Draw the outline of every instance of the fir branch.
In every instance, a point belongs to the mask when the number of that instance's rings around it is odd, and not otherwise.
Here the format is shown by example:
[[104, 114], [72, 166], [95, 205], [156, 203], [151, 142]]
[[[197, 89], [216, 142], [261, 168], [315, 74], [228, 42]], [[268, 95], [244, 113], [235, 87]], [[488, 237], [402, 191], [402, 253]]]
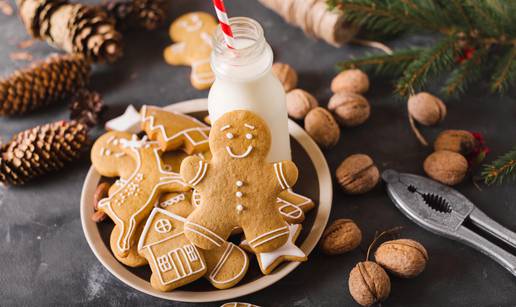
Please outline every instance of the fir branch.
[[472, 20], [475, 24], [475, 29], [482, 32], [488, 36], [498, 36], [504, 33], [503, 29], [500, 25], [499, 21], [503, 18], [493, 8], [489, 1], [481, 0], [465, 0], [464, 3], [466, 10], [469, 10], [469, 14], [477, 17]]
[[433, 48], [429, 48], [422, 52], [419, 58], [415, 59], [405, 70], [402, 76], [397, 83], [396, 88], [397, 93], [402, 96], [406, 96], [412, 93], [412, 91], [419, 91], [426, 82], [429, 75], [435, 74], [448, 68], [454, 64], [457, 53], [458, 55], [457, 44], [458, 37], [456, 35], [452, 35], [444, 39]]
[[494, 161], [490, 164], [484, 165], [482, 172], [482, 176], [485, 183], [489, 185], [496, 184], [501, 184], [507, 181], [516, 181], [516, 146], [511, 151], [499, 157]]
[[496, 67], [492, 78], [491, 85], [491, 90], [494, 92], [504, 92], [515, 79], [516, 81], [516, 46], [512, 46], [512, 48], [506, 49], [501, 59]]
[[425, 31], [429, 30], [442, 31], [442, 20], [434, 19], [429, 21], [425, 16], [433, 15], [433, 11], [423, 9], [418, 3], [423, 1], [411, 1], [415, 8], [400, 1], [372, 0], [326, 0], [330, 8], [338, 8], [346, 12], [344, 16], [348, 22], [352, 23], [360, 27], [364, 27], [374, 31], [386, 33], [398, 33], [417, 30], [421, 31]]
[[378, 75], [384, 74], [401, 75], [408, 65], [418, 57], [424, 49], [422, 48], [413, 48], [394, 52], [390, 55], [386, 54], [370, 54], [358, 59], [352, 59], [344, 61], [338, 64], [338, 68], [342, 70], [353, 68], [359, 68], [368, 71], [372, 71]]
[[450, 75], [442, 89], [443, 93], [448, 96], [457, 96], [463, 93], [467, 89], [468, 85], [474, 82], [479, 80], [482, 76], [482, 70], [478, 69], [479, 63], [483, 62], [489, 51], [487, 47], [474, 52], [473, 56], [469, 59], [465, 59], [460, 65], [460, 66], [453, 70]]

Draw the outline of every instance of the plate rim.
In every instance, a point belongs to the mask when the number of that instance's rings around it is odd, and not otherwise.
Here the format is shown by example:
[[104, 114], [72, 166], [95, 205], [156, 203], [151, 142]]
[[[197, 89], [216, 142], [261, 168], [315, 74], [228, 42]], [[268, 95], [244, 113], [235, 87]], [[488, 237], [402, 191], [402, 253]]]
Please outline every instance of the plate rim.
[[[129, 287], [152, 296], [168, 300], [195, 303], [215, 302], [237, 298], [257, 292], [274, 284], [289, 274], [302, 263], [298, 262], [291, 262], [271, 274], [263, 276], [251, 282], [231, 288], [222, 290], [216, 289], [209, 291], [202, 291], [196, 292], [180, 290], [176, 290], [169, 292], [161, 292], [152, 288], [149, 282], [133, 274], [113, 256], [102, 240], [99, 233], [96, 229], [97, 225], [90, 218], [94, 208], [86, 204], [92, 203], [93, 192], [100, 178], [100, 174], [91, 166], [85, 178], [81, 194], [80, 208], [81, 222], [84, 234], [90, 248], [96, 257], [109, 272]], [[332, 204], [333, 192], [333, 185], [330, 170], [323, 153], [309, 135], [293, 120], [289, 119], [289, 134], [296, 139], [306, 152], [314, 165], [319, 184], [319, 199], [314, 222], [310, 232], [303, 242], [300, 247], [308, 256], [316, 246], [328, 222]], [[186, 113], [207, 111], [207, 98], [182, 101], [163, 107], [171, 111]]]

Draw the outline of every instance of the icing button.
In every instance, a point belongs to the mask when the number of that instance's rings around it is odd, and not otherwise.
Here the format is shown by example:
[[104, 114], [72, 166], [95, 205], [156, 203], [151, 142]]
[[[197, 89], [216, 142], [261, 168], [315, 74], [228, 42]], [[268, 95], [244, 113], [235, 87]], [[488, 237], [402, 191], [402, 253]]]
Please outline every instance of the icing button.
[[236, 182], [236, 186], [238, 187], [242, 187], [243, 186], [243, 182], [239, 180]]
[[241, 198], [243, 195], [243, 193], [239, 191], [237, 192], [236, 193], [236, 197]]
[[244, 206], [241, 204], [237, 204], [236, 207], [237, 213], [239, 214], [244, 210]]

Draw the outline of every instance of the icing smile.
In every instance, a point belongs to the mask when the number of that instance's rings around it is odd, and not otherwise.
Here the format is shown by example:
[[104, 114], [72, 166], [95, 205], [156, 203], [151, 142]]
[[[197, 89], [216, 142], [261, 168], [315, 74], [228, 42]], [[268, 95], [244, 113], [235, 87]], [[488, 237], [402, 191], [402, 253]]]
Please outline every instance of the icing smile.
[[243, 153], [239, 155], [238, 155], [234, 153], [233, 152], [230, 146], [226, 146], [226, 149], [229, 155], [234, 158], [238, 158], [238, 159], [247, 157], [251, 152], [252, 152], [253, 148], [250, 144], [247, 148], [247, 150]]

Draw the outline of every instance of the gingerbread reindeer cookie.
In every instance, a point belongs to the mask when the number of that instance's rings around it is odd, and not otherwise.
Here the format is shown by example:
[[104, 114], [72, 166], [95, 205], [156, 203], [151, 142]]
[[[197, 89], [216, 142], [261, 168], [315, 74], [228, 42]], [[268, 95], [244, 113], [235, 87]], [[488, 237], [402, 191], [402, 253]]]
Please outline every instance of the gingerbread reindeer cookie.
[[225, 114], [214, 123], [209, 139], [212, 156], [211, 162], [207, 162], [196, 156], [187, 157], [182, 163], [180, 173], [185, 181], [199, 192], [203, 204], [193, 211], [185, 225], [185, 235], [196, 245], [204, 249], [211, 249], [222, 245], [236, 226], [242, 228], [251, 248], [257, 253], [272, 251], [285, 244], [289, 236], [288, 224], [284, 221], [277, 207], [276, 200], [281, 191], [288, 189], [297, 181], [298, 171], [293, 162], [287, 161], [272, 163], [267, 162], [266, 158], [271, 146], [271, 137], [269, 129], [264, 120], [251, 111], [233, 111]]
[[212, 49], [212, 36], [217, 26], [217, 22], [213, 16], [204, 12], [191, 12], [180, 17], [172, 23], [169, 32], [171, 38], [175, 43], [165, 49], [164, 53], [165, 61], [171, 65], [188, 65], [192, 67], [191, 78], [191, 82], [194, 87], [201, 90], [208, 89], [214, 83], [215, 78], [210, 65], [210, 57]]
[[131, 140], [121, 139], [120, 142], [124, 153], [131, 157], [135, 161], [135, 166], [131, 175], [120, 183], [118, 189], [113, 192], [110, 196], [101, 200], [98, 205], [99, 210], [106, 213], [115, 223], [120, 233], [116, 241], [116, 253], [122, 258], [127, 256], [131, 248], [135, 243], [137, 239], [136, 234], [139, 225], [149, 214], [161, 193], [177, 191], [186, 191], [190, 188], [181, 180], [179, 174], [171, 172], [165, 171], [162, 166], [162, 161], [160, 157], [160, 150], [157, 144], [153, 142], [148, 142], [145, 137], [140, 140], [134, 134]]

